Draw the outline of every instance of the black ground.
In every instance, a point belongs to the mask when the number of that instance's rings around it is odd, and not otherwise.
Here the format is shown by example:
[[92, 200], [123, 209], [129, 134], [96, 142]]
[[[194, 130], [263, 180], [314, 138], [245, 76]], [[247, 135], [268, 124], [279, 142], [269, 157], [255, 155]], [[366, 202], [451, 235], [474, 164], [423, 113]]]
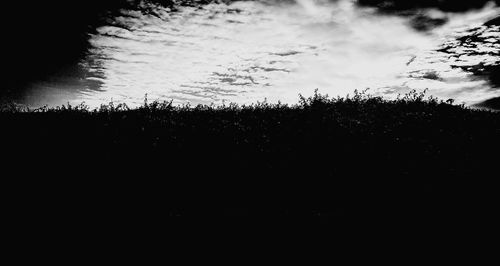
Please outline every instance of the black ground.
[[259, 216], [322, 215], [343, 217], [411, 217], [417, 219], [460, 217], [464, 219], [477, 219], [492, 216], [498, 205], [494, 200], [498, 187], [498, 151], [500, 147], [500, 113], [473, 110], [431, 100], [424, 100], [422, 95], [412, 94], [395, 102], [361, 95], [346, 99], [330, 99], [317, 95], [293, 107], [264, 104], [248, 107], [227, 106], [221, 107], [176, 108], [166, 103], [153, 103], [136, 110], [127, 110], [121, 106], [107, 106], [93, 112], [80, 107], [22, 112], [7, 108], [0, 114], [3, 182], [12, 210], [22, 216], [73, 219], [124, 217], [128, 219], [155, 219], [174, 215], [217, 216], [228, 214]]

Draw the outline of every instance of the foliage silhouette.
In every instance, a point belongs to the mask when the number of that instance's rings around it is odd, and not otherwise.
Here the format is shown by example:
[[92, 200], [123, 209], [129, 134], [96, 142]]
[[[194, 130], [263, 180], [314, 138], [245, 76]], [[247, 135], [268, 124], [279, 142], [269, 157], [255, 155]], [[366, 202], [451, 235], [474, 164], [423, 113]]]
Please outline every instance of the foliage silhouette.
[[353, 217], [402, 216], [417, 218], [466, 216], [471, 217], [487, 217], [495, 204], [497, 153], [500, 147], [500, 113], [470, 109], [437, 100], [414, 91], [395, 100], [386, 100], [359, 92], [351, 97], [333, 98], [317, 93], [310, 97], [301, 97], [297, 105], [262, 103], [241, 106], [230, 104], [219, 106], [174, 106], [171, 101], [147, 103], [136, 109], [112, 103], [93, 110], [83, 105], [29, 110], [9, 105], [1, 111], [3, 168], [6, 174], [14, 170], [8, 177], [12, 193], [23, 196], [18, 204], [36, 211], [41, 205], [50, 207], [54, 215], [86, 210], [91, 215], [139, 215], [153, 217], [174, 213], [180, 215], [222, 215], [226, 209], [244, 209], [246, 213], [258, 215], [312, 215], [318, 213]]

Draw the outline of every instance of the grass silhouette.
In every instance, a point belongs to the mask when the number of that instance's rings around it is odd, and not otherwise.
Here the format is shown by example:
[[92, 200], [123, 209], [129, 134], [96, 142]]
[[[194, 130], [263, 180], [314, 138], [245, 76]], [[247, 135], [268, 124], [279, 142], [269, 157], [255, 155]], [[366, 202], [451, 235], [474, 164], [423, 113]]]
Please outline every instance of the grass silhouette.
[[439, 100], [414, 91], [395, 100], [387, 100], [360, 92], [350, 97], [334, 98], [319, 94], [306, 98], [301, 96], [296, 105], [261, 103], [241, 106], [233, 104], [218, 106], [175, 106], [170, 102], [152, 102], [135, 109], [111, 103], [92, 110], [84, 105], [30, 110], [14, 106], [4, 106], [1, 112], [3, 169], [17, 209], [47, 215], [76, 215], [76, 211], [105, 216], [134, 213], [140, 216], [183, 215], [221, 215], [227, 212], [255, 215], [325, 215], [342, 216], [481, 217], [490, 215], [496, 188], [496, 167], [500, 145], [500, 113], [473, 109]]

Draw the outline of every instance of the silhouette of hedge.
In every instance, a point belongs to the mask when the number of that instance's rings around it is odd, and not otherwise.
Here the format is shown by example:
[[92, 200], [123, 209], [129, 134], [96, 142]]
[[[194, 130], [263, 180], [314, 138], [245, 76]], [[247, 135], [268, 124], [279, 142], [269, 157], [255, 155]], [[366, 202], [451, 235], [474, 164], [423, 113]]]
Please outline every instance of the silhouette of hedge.
[[123, 215], [130, 217], [161, 217], [167, 215], [221, 215], [227, 210], [242, 210], [251, 215], [336, 215], [352, 217], [399, 216], [421, 218], [457, 217], [472, 219], [488, 217], [495, 205], [493, 198], [497, 191], [497, 167], [500, 144], [500, 113], [470, 109], [433, 99], [414, 92], [396, 100], [385, 100], [360, 93], [348, 98], [330, 98], [317, 94], [309, 98], [301, 98], [297, 105], [259, 103], [248, 106], [229, 105], [221, 106], [174, 106], [169, 102], [154, 102], [137, 109], [130, 109], [123, 105], [110, 104], [93, 111], [82, 105], [28, 111], [5, 107], [0, 116], [3, 172], [14, 199], [14, 206], [36, 213], [42, 210], [50, 215], [80, 215], [87, 212], [89, 217]]

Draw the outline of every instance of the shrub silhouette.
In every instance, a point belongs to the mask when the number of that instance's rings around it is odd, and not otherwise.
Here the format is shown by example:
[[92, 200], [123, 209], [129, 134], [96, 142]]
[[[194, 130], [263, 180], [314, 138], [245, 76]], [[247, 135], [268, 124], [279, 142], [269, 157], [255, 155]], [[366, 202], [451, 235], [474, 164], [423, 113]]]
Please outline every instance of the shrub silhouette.
[[136, 109], [111, 103], [93, 111], [84, 105], [29, 110], [13, 106], [7, 107], [1, 112], [3, 169], [15, 170], [8, 180], [13, 183], [11, 192], [25, 196], [21, 206], [45, 202], [59, 211], [91, 205], [95, 211], [106, 212], [108, 204], [113, 204], [115, 213], [137, 213], [154, 216], [162, 213], [218, 215], [226, 209], [243, 208], [245, 213], [278, 215], [287, 214], [341, 213], [348, 216], [379, 216], [448, 217], [465, 214], [469, 217], [487, 216], [494, 204], [496, 152], [500, 149], [500, 113], [470, 109], [437, 100], [414, 91], [392, 101], [357, 92], [351, 97], [333, 98], [317, 93], [310, 97], [300, 97], [299, 104], [291, 105], [262, 102], [250, 105], [174, 106], [171, 101], [147, 103]]

